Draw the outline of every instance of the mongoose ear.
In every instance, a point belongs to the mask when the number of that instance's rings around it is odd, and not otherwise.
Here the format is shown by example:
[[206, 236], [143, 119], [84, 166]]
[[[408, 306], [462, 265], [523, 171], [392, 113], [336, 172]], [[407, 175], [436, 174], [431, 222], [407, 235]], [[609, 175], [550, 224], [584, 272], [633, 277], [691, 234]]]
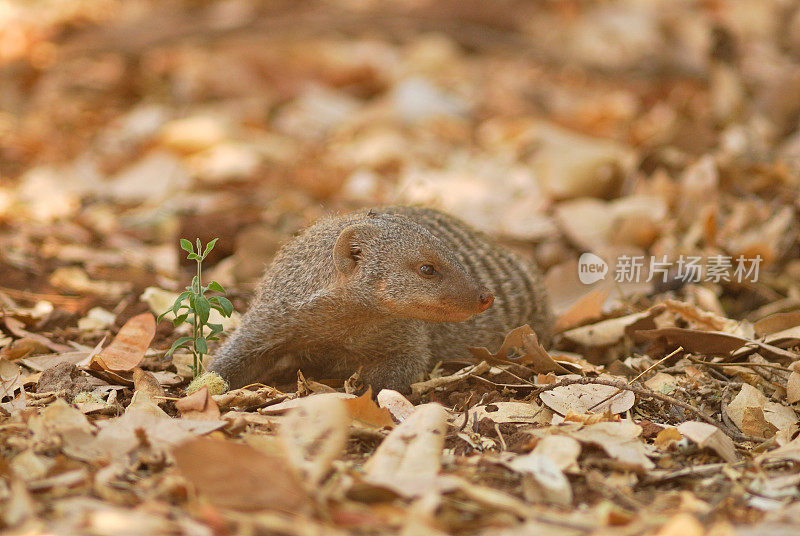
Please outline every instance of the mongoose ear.
[[344, 274], [349, 274], [356, 268], [357, 264], [362, 258], [362, 240], [375, 232], [374, 226], [364, 223], [357, 223], [344, 228], [340, 233], [337, 239], [332, 252], [334, 264], [337, 270]]

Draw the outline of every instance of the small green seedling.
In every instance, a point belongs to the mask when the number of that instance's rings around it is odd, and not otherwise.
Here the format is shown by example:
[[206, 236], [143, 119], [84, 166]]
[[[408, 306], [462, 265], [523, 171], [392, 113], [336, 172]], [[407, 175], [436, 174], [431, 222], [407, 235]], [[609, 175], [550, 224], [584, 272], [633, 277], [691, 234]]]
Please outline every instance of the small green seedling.
[[218, 239], [216, 238], [207, 243], [204, 250], [199, 237], [196, 241], [196, 250], [188, 239], [180, 239], [180, 247], [189, 253], [187, 259], [196, 261], [197, 271], [190, 286], [178, 296], [172, 307], [157, 317], [159, 321], [166, 315], [170, 313], [174, 314], [173, 324], [176, 328], [183, 323], [189, 323], [192, 328], [192, 335], [181, 337], [174, 342], [166, 355], [171, 356], [177, 349], [186, 348], [193, 354], [193, 362], [192, 371], [195, 378], [202, 372], [203, 364], [203, 356], [208, 353], [208, 341], [217, 341], [224, 328], [221, 324], [208, 323], [211, 309], [215, 309], [224, 317], [230, 317], [233, 311], [233, 307], [230, 301], [224, 296], [206, 296], [206, 292], [213, 291], [224, 294], [226, 290], [214, 280], [206, 286], [202, 286], [202, 262], [211, 251]]

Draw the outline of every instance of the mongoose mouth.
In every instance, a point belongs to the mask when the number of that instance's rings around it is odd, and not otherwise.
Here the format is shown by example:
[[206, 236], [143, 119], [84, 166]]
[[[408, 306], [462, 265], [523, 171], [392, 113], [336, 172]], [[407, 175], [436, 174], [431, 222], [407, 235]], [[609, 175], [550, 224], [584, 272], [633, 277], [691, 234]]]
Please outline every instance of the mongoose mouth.
[[488, 309], [492, 304], [494, 300], [494, 295], [487, 291], [481, 293], [479, 299], [478, 312], [481, 313]]
[[481, 294], [475, 309], [471, 311], [460, 307], [449, 307], [445, 305], [432, 305], [426, 308], [426, 319], [430, 321], [461, 322], [468, 320], [474, 316], [487, 310], [492, 304], [494, 300], [494, 296], [490, 293], [486, 292]]

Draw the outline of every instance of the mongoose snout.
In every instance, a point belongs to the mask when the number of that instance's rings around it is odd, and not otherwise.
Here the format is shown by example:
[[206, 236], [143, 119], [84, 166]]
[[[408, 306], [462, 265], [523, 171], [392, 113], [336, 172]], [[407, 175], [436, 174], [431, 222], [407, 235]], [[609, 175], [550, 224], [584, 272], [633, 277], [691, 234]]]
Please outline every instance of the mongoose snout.
[[431, 209], [396, 206], [328, 218], [314, 224], [280, 250], [260, 282], [253, 301], [239, 328], [221, 348], [210, 366], [236, 388], [253, 382], [274, 383], [287, 368], [314, 372], [319, 378], [346, 377], [359, 370], [363, 381], [377, 391], [385, 387], [407, 392], [410, 383], [421, 378], [435, 361], [467, 357], [471, 346], [498, 347], [507, 331], [529, 323], [546, 345], [553, 325], [538, 267], [455, 218]]
[[493, 294], [487, 290], [483, 290], [479, 296], [479, 312], [482, 312], [488, 309], [492, 304], [494, 300]]

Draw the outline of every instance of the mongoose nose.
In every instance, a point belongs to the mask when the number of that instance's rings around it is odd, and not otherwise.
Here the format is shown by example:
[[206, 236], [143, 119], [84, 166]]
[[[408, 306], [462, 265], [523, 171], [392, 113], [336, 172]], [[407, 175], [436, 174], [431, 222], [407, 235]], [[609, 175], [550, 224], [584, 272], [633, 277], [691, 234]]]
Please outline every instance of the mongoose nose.
[[487, 290], [485, 290], [480, 293], [479, 300], [479, 308], [480, 312], [487, 310], [492, 304], [494, 300], [493, 294]]

